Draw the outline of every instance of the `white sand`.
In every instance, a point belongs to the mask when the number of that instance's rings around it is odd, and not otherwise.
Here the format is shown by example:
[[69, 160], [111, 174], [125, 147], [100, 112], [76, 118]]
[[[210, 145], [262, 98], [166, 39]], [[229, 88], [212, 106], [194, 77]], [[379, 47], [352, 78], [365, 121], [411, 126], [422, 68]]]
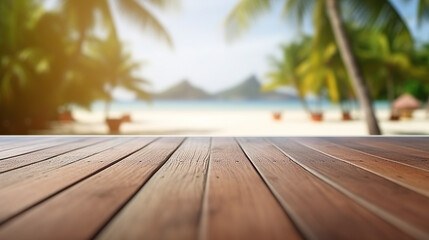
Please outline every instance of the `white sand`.
[[[271, 112], [266, 110], [158, 110], [135, 111], [131, 113], [132, 123], [122, 123], [121, 134], [170, 135], [201, 135], [224, 136], [318, 136], [342, 135], [357, 136], [367, 134], [367, 129], [360, 113], [356, 112], [352, 113], [354, 120], [345, 122], [340, 120], [340, 114], [339, 110], [324, 111], [324, 122], [312, 122], [302, 110], [284, 110], [281, 121], [273, 121]], [[51, 130], [38, 132], [44, 134], [107, 134], [107, 127], [103, 122], [104, 116], [102, 112], [91, 112], [79, 110], [72, 113], [78, 122], [66, 124], [58, 123], [53, 124]], [[387, 135], [429, 135], [429, 121], [424, 110], [419, 110], [414, 113], [413, 119], [393, 122], [388, 120], [388, 110], [376, 112], [383, 132]], [[112, 112], [111, 117], [119, 116], [124, 113]]]

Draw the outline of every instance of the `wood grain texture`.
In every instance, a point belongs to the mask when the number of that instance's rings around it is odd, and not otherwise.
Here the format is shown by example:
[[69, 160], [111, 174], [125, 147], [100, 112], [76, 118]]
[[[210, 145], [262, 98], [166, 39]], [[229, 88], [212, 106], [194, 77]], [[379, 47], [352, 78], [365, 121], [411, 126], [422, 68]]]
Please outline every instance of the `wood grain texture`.
[[407, 154], [411, 156], [415, 156], [429, 159], [429, 146], [428, 146], [424, 149], [417, 148], [415, 147], [419, 144], [414, 144], [413, 143], [414, 147], [401, 143], [394, 143], [387, 141], [382, 140], [378, 138], [368, 138], [363, 141], [359, 141], [359, 143], [368, 146], [372, 146], [377, 147], [383, 149], [388, 149], [395, 152], [403, 153]]
[[127, 143], [128, 138], [119, 138], [109, 142], [105, 142], [104, 146], [110, 149], [91, 156], [83, 160], [68, 164], [54, 171], [50, 171], [30, 178], [26, 178], [16, 183], [3, 188], [0, 192], [0, 197], [4, 202], [0, 207], [0, 223], [16, 215], [31, 206], [47, 198], [87, 176], [99, 169], [106, 166], [115, 161], [128, 154], [133, 150], [135, 151], [151, 140], [150, 138], [133, 142], [128, 143], [131, 146], [121, 145], [114, 147], [121, 143]]
[[108, 138], [86, 138], [79, 141], [73, 142], [36, 151], [27, 154], [9, 158], [0, 161], [0, 174], [9, 171], [32, 164], [46, 160], [77, 149], [85, 147], [108, 140]]
[[262, 239], [429, 239], [429, 156], [429, 137], [400, 137], [238, 138], [199, 138], [143, 137], [130, 136], [126, 137], [0, 137], [0, 170], [7, 171], [0, 174], [0, 239]]
[[303, 144], [316, 150], [351, 164], [372, 172], [397, 183], [414, 190], [428, 197], [429, 197], [429, 172], [403, 164], [374, 156], [365, 154], [361, 152], [319, 138], [301, 138], [297, 140]]
[[[165, 138], [152, 143], [140, 150], [133, 153], [136, 142], [130, 142], [127, 151], [130, 155], [111, 166], [72, 187], [7, 223], [0, 230], [0, 239], [90, 239], [127, 201], [170, 155], [181, 142], [182, 138]], [[139, 139], [142, 148], [150, 139]], [[116, 159], [121, 156], [117, 155], [110, 158]], [[27, 229], [24, 231], [18, 231], [23, 228]], [[123, 146], [116, 149], [123, 149]]]
[[327, 140], [358, 150], [371, 155], [385, 158], [390, 160], [395, 161], [415, 167], [423, 169], [429, 171], [429, 155], [423, 155], [417, 156], [409, 154], [405, 152], [397, 151], [393, 147], [388, 149], [384, 148], [379, 148], [370, 144], [363, 144], [366, 140], [353, 140], [350, 138], [327, 138]]
[[429, 153], [429, 137], [416, 136], [410, 137], [380, 137], [376, 137], [372, 136], [374, 137], [353, 137], [353, 141], [358, 142], [363, 139], [366, 140], [375, 140], [379, 142], [388, 143], [392, 144], [393, 147], [401, 146], [419, 150], [424, 151]]
[[[355, 142], [359, 144], [367, 146], [376, 147], [380, 149], [386, 149], [390, 151], [406, 154], [412, 156], [424, 158], [426, 158], [429, 160], [428, 152], [427, 151], [428, 149], [425, 150], [417, 149], [407, 146], [403, 144], [394, 144], [387, 141], [384, 141], [379, 138], [364, 138], [366, 139], [358, 140], [360, 141], [354, 140], [350, 141], [350, 139], [346, 139], [347, 142]], [[332, 138], [335, 139], [341, 139], [339, 138]]]
[[429, 198], [418, 193], [365, 170], [318, 152], [294, 141], [289, 139], [281, 139], [277, 138], [273, 140], [278, 147], [290, 158], [316, 175], [323, 179], [338, 190], [350, 197], [375, 213], [385, 220], [416, 238], [429, 238], [429, 206]]
[[239, 146], [233, 138], [213, 138], [212, 143], [207, 184], [202, 218], [201, 239], [288, 239], [299, 239], [301, 238], [295, 227], [267, 187]]
[[391, 138], [386, 138], [380, 139], [380, 141], [384, 141], [395, 144], [396, 145], [406, 146], [412, 148], [418, 149], [429, 153], [429, 146], [428, 141], [429, 143], [429, 137], [389, 137]]
[[189, 239], [187, 240], [197, 239], [199, 222], [201, 212], [204, 184], [210, 150], [210, 138], [192, 138], [186, 140], [183, 144], [143, 187], [124, 208], [106, 227], [96, 239]]
[[311, 239], [409, 239], [410, 237], [384, 221], [370, 211], [351, 200], [345, 195], [341, 193], [331, 186], [312, 174], [290, 159], [275, 147], [269, 143], [257, 138], [248, 138], [244, 139], [240, 138], [240, 143], [246, 153], [263, 177], [305, 237]]
[[47, 148], [75, 141], [77, 141], [81, 138], [74, 137], [64, 138], [58, 137], [56, 138], [50, 138], [45, 141], [45, 140], [31, 144], [26, 144], [23, 146], [6, 150], [0, 152], [0, 161], [4, 160], [5, 159], [29, 153]]
[[[92, 156], [97, 154], [105, 150], [115, 146], [130, 138], [116, 138], [97, 144], [91, 145], [81, 148], [62, 154], [56, 156], [21, 168], [15, 169], [11, 171], [0, 174], [0, 189], [11, 185], [26, 179], [38, 178], [44, 174], [48, 172], [73, 163]], [[16, 160], [22, 161], [26, 161], [24, 155], [22, 160], [20, 155]]]
[[35, 143], [39, 143], [48, 141], [52, 141], [52, 138], [46, 137], [1, 137], [0, 146], [0, 152], [11, 149], [16, 148], [27, 146]]

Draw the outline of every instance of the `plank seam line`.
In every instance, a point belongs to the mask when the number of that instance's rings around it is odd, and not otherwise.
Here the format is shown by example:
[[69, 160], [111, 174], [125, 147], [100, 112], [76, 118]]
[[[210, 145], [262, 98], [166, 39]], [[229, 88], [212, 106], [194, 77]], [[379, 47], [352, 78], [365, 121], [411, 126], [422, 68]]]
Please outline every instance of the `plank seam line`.
[[0, 158], [0, 161], [15, 157], [16, 157], [28, 154], [38, 151], [39, 151], [51, 148], [65, 145], [70, 143], [74, 143], [79, 141], [82, 139], [80, 138], [78, 139], [77, 139], [73, 141], [63, 143], [56, 145], [44, 147], [37, 149], [36, 149], [32, 151], [26, 152], [19, 154], [6, 157]]
[[[92, 153], [88, 155], [73, 161], [67, 163], [63, 165], [54, 167], [51, 169], [45, 170], [41, 170], [39, 174], [46, 173], [60, 169], [69, 165], [86, 159], [109, 150], [111, 149], [127, 143], [136, 139], [137, 138], [131, 138], [127, 140], [126, 141], [117, 143], [117, 144], [112, 146], [105, 149], [103, 149], [97, 152]], [[94, 145], [96, 144], [103, 143], [107, 142], [108, 140], [105, 141], [96, 143]], [[17, 182], [12, 182], [12, 184], [18, 183], [20, 181], [15, 181]], [[109, 139], [112, 140], [113, 138]], [[90, 146], [92, 145], [87, 145]], [[75, 149], [78, 150], [80, 149]]]
[[[2, 149], [1, 148], [0, 153], [6, 151], [22, 147], [26, 147], [24, 146], [12, 146], [12, 147], [4, 149]], [[38, 141], [40, 139], [31, 139], [33, 140], [29, 140], [28, 139], [27, 144], [31, 144]], [[17, 143], [15, 142], [7, 142], [3, 144], [0, 144], [0, 146], [2, 146], [7, 145], [13, 143]], [[45, 143], [50, 141], [53, 139], [44, 139], [43, 142], [45, 142]]]
[[[403, 145], [402, 147], [410, 148], [411, 149], [421, 151], [426, 153], [429, 154], [429, 147], [428, 149], [427, 144], [423, 145], [422, 143], [424, 142], [414, 142], [410, 145]], [[394, 140], [395, 141], [388, 141], [389, 144], [398, 144], [401, 142], [398, 142]], [[427, 142], [429, 139], [429, 138], [424, 140]], [[396, 139], [396, 136], [395, 137]]]
[[13, 219], [24, 213], [34, 207], [46, 201], [60, 193], [80, 183], [106, 169], [110, 167], [115, 164], [140, 150], [157, 140], [157, 137], [150, 142], [144, 145], [140, 148], [124, 156], [95, 171], [80, 179], [76, 181], [71, 183], [68, 185], [37, 201], [27, 207], [8, 217], [1, 221], [0, 222], [0, 226]]
[[272, 143], [275, 147], [297, 164], [312, 174], [326, 183], [339, 192], [343, 194], [353, 201], [372, 212], [381, 219], [389, 223], [404, 232], [418, 239], [429, 239], [429, 234], [412, 225], [405, 221], [386, 211], [366, 200], [347, 190], [347, 189], [332, 181], [323, 175], [312, 169], [303, 164], [299, 163], [298, 161], [283, 150], [274, 143]]
[[[405, 151], [414, 151], [419, 154], [429, 154], [429, 152], [424, 150], [418, 149], [412, 147], [399, 145], [400, 144], [389, 142], [381, 142], [378, 140], [375, 141], [371, 139], [365, 139], [365, 141], [361, 141], [357, 144], [361, 145], [378, 148], [378, 149], [383, 150], [385, 149], [381, 149], [379, 148], [383, 146], [377, 145], [380, 144], [384, 145], [382, 144], [389, 145], [385, 147], [392, 147], [388, 149], [390, 150], [391, 152], [394, 147], [396, 149], [392, 152], [404, 154], [401, 152], [394, 151], [398, 149], [402, 149]], [[371, 144], [375, 144], [375, 146], [373, 145]], [[413, 155], [412, 152], [411, 155]]]
[[317, 236], [315, 236], [310, 233], [306, 233], [305, 229], [309, 228], [297, 217], [296, 217], [292, 210], [292, 208], [283, 203], [280, 199], [281, 199], [280, 194], [277, 193], [275, 189], [271, 185], [251, 159], [250, 155], [246, 152], [240, 141], [235, 137], [234, 137], [239, 147], [256, 172], [268, 189], [268, 190], [273, 196], [275, 200], [281, 207], [286, 216], [290, 221], [291, 222], [298, 233], [303, 239], [317, 239]]
[[[157, 167], [149, 174], [147, 179], [142, 183], [140, 187], [138, 187], [136, 191], [121, 205], [118, 208], [100, 227], [89, 239], [95, 239], [109, 224], [127, 205], [140, 191], [146, 184], [158, 171], [161, 167], [165, 165], [165, 164], [178, 149], [179, 147], [183, 145], [183, 144], [187, 138], [186, 136], [171, 152], [171, 153], [167, 155], [158, 167]], [[162, 138], [156, 138], [158, 139], [156, 140], [160, 139]]]
[[[132, 141], [138, 139], [136, 138], [131, 138], [122, 142], [116, 143], [116, 144], [109, 147], [90, 154], [86, 156], [81, 158], [74, 161], [69, 162], [65, 164], [49, 170], [44, 172], [48, 172], [56, 170], [67, 166], [75, 163], [86, 159], [98, 154], [100, 154], [104, 152], [112, 149], [125, 144]], [[156, 140], [157, 139], [155, 139], [150, 142], [147, 144], [143, 146], [145, 146], [147, 145]], [[108, 141], [104, 141], [103, 143], [107, 142]], [[114, 139], [113, 137], [111, 140]]]
[[[93, 143], [88, 145], [84, 145], [84, 146], [69, 150], [55, 155], [44, 159], [27, 164], [17, 167], [3, 171], [0, 171], [0, 175], [1, 174], [8, 172], [25, 167], [38, 163], [60, 156], [64, 154], [79, 150], [83, 149], [84, 148], [92, 146], [103, 143], [109, 140], [110, 139], [106, 139], [106, 140], [98, 142]], [[91, 156], [94, 155], [93, 153]], [[95, 153], [96, 154], [100, 152]], [[78, 161], [82, 159], [77, 160]], [[53, 146], [56, 147], [58, 146]], [[71, 143], [73, 143], [72, 141]]]
[[[346, 147], [354, 150], [355, 151], [360, 152], [362, 153], [370, 156], [379, 158], [388, 161], [400, 164], [417, 169], [422, 170], [428, 172], [429, 172], [429, 170], [419, 167], [407, 164], [396, 160], [381, 156], [378, 156], [374, 154], [368, 153], [364, 151], [357, 149], [344, 145]], [[327, 139], [326, 140], [332, 143], [337, 144], [337, 143]], [[363, 147], [365, 147], [366, 146], [358, 143], [355, 143]], [[340, 146], [342, 146], [341, 144]]]
[[371, 173], [385, 179], [390, 181], [396, 184], [408, 189], [417, 193], [426, 196], [424, 197], [429, 197], [429, 193], [427, 193], [419, 189], [407, 184], [401, 182], [395, 179], [383, 175], [372, 170], [358, 165], [343, 159], [330, 154], [301, 142], [296, 142], [298, 143], [322, 154], [335, 159], [363, 170]]
[[206, 235], [207, 231], [207, 221], [205, 217], [206, 214], [208, 210], [208, 194], [209, 186], [208, 188], [209, 183], [208, 179], [209, 179], [212, 155], [212, 147], [213, 137], [210, 138], [210, 139], [208, 155], [206, 159], [208, 159], [207, 164], [206, 172], [204, 180], [203, 191], [201, 203], [201, 208], [200, 208], [198, 225], [197, 226], [198, 230], [198, 234], [197, 239], [207, 239]]

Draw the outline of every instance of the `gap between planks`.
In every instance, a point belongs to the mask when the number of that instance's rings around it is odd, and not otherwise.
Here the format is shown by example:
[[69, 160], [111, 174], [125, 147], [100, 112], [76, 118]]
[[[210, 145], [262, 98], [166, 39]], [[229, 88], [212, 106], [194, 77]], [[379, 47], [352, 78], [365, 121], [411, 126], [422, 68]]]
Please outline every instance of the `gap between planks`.
[[375, 213], [388, 222], [414, 237], [420, 239], [429, 238], [429, 220], [425, 210], [421, 207], [428, 208], [429, 204], [429, 199], [423, 195], [388, 180], [363, 169], [335, 159], [316, 151], [310, 149], [301, 144], [290, 139], [273, 138], [271, 139], [279, 150], [308, 171], [358, 203]]
[[[140, 148], [123, 156], [118, 160], [88, 177], [84, 181], [80, 181], [67, 189], [38, 205], [30, 209], [19, 217], [8, 222], [0, 230], [0, 238], [31, 238], [44, 239], [48, 238], [55, 239], [89, 239], [103, 227], [110, 218], [114, 216], [152, 174], [170, 155], [182, 141], [182, 138], [164, 138], [154, 142], [142, 139], [144, 143], [140, 143]], [[57, 220], [63, 216], [68, 218], [62, 218], [61, 224], [57, 224]], [[27, 231], [18, 231], [24, 227]], [[55, 212], [50, 209], [57, 209]]]

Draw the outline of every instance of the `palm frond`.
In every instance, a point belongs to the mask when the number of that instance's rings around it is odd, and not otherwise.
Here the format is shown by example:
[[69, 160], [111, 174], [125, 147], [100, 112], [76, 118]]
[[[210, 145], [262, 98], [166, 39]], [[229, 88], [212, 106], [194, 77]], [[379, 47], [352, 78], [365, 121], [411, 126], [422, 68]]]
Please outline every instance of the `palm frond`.
[[292, 20], [292, 21], [297, 23], [298, 27], [301, 28], [306, 17], [307, 18], [311, 13], [311, 9], [313, 9], [316, 2], [321, 2], [323, 1], [311, 0], [287, 0], [289, 1], [285, 1], [285, 3], [283, 7], [283, 16], [288, 19]]
[[130, 18], [138, 25], [142, 27], [142, 29], [147, 29], [151, 31], [155, 34], [161, 39], [165, 41], [169, 46], [173, 46], [172, 40], [169, 34], [165, 28], [149, 10], [141, 4], [140, 4], [135, 0], [123, 0], [118, 2], [121, 9], [124, 15], [125, 16]]
[[70, 24], [78, 30], [81, 35], [86, 31], [94, 26], [95, 22], [94, 13], [94, 9], [98, 9], [99, 7], [98, 5], [100, 1], [96, 0], [81, 1], [71, 0], [63, 0], [62, 3], [62, 8], [66, 16], [70, 21]]
[[148, 3], [151, 5], [156, 7], [160, 9], [179, 9], [180, 7], [180, 1], [176, 0], [140, 0], [140, 2], [144, 3]]
[[426, 20], [426, 21], [429, 20], [429, 0], [418, 0], [417, 9], [417, 17], [418, 25], [421, 26], [422, 22]]
[[241, 36], [244, 32], [249, 26], [251, 21], [252, 21], [257, 17], [266, 12], [271, 8], [273, 0], [240, 0], [234, 8], [228, 15], [226, 19], [224, 24], [226, 28], [226, 36], [228, 40], [232, 40], [235, 37]]
[[351, 0], [349, 1], [342, 1], [341, 8], [347, 8], [348, 10], [342, 12], [348, 12], [353, 21], [363, 27], [371, 27], [380, 29], [384, 32], [390, 37], [393, 37], [397, 35], [404, 35], [411, 39], [412, 39], [411, 34], [405, 20], [403, 18], [399, 13], [397, 9], [393, 5], [390, 0]]

